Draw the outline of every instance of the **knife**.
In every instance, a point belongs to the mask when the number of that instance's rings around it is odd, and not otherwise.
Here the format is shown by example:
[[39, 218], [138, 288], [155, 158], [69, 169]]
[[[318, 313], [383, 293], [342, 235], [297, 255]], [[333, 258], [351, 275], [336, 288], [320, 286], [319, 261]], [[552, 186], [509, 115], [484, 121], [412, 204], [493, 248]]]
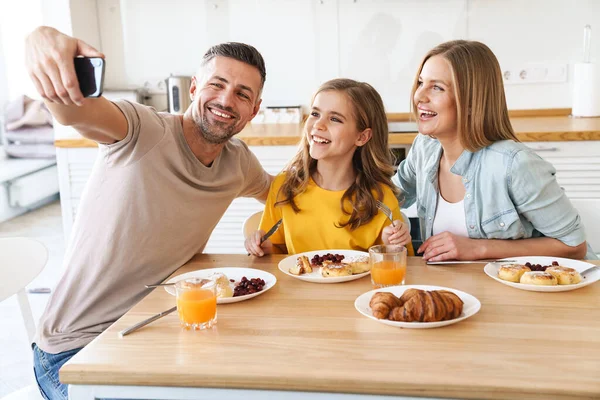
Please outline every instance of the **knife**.
[[134, 325], [124, 330], [119, 333], [120, 337], [123, 337], [136, 330], [151, 323], [152, 322], [165, 316], [177, 310], [177, 306], [176, 306], [157, 314]]
[[429, 265], [438, 265], [461, 264], [478, 264], [497, 263], [501, 263], [501, 262], [505, 263], [516, 262], [516, 260], [504, 259], [500, 259], [502, 260], [493, 260], [485, 261], [487, 260], [475, 261], [459, 261], [455, 260], [449, 261], [427, 261], [426, 264]]
[[260, 242], [261, 244], [274, 234], [278, 229], [280, 226], [282, 222], [282, 219], [276, 222], [276, 223], [266, 234], [261, 237], [261, 241]]

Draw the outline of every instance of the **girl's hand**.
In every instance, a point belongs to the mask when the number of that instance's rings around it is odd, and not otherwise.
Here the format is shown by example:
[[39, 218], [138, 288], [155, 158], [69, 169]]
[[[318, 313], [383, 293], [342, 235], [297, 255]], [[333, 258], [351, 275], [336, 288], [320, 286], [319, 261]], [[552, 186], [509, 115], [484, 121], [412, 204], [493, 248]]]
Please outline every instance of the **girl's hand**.
[[481, 241], [456, 235], [448, 232], [444, 232], [430, 237], [420, 246], [416, 253], [424, 253], [422, 258], [426, 261], [465, 260], [475, 260], [480, 259], [481, 247]]
[[260, 241], [262, 237], [266, 232], [262, 230], [257, 230], [245, 239], [245, 243], [244, 244], [247, 251], [251, 255], [261, 257], [267, 254], [271, 254], [273, 246], [270, 240], [267, 240], [261, 244]]
[[411, 242], [412, 239], [409, 232], [408, 227], [402, 220], [397, 220], [391, 225], [387, 226], [383, 229], [382, 236], [382, 240], [384, 244], [389, 245], [389, 244], [396, 245], [405, 245]]

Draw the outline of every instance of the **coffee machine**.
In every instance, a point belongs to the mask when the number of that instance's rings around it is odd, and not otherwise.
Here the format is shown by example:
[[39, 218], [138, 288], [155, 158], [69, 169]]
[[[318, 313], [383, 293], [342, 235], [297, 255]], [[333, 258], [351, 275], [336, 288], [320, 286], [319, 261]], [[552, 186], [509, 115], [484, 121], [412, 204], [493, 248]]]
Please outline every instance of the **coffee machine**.
[[167, 93], [168, 107], [168, 111], [173, 114], [184, 114], [191, 103], [190, 93], [189, 92], [191, 84], [191, 77], [187, 76], [175, 76], [171, 75], [166, 80]]

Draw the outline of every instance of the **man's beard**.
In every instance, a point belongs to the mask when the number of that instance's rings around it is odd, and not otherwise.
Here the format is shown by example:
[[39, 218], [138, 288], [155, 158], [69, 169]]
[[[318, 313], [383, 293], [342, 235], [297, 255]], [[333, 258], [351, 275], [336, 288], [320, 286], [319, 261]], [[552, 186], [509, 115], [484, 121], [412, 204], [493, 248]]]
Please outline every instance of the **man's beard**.
[[[222, 144], [226, 142], [240, 131], [236, 129], [236, 124], [229, 124], [218, 121], [209, 122], [207, 116], [210, 111], [206, 109], [202, 116], [194, 115], [194, 121], [198, 129], [200, 134], [205, 141], [212, 144]], [[225, 108], [222, 108], [223, 110], [230, 111]], [[219, 109], [213, 106], [214, 108]]]

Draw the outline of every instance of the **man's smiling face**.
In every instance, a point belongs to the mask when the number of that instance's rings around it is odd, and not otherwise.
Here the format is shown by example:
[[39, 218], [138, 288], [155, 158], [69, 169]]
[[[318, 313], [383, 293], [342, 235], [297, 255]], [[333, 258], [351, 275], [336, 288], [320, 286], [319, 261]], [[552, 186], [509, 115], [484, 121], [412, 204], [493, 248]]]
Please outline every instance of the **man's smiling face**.
[[222, 144], [241, 131], [245, 126], [256, 114], [260, 108], [261, 76], [257, 68], [232, 58], [217, 56], [204, 65], [199, 74], [192, 79], [192, 85], [190, 91], [193, 97], [192, 116], [202, 135], [203, 139], [212, 144]]

